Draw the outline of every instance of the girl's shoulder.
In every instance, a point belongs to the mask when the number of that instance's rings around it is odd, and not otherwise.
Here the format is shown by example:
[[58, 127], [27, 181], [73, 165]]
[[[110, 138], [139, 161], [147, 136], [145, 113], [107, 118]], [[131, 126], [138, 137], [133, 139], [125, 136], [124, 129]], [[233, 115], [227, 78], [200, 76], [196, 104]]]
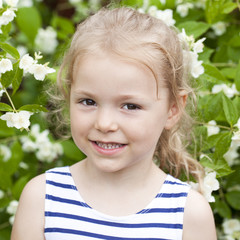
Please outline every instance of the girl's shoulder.
[[183, 236], [183, 240], [192, 240], [190, 239], [201, 240], [203, 239], [208, 240], [217, 240], [216, 233], [215, 225], [212, 211], [210, 206], [206, 199], [201, 194], [196, 191], [192, 189], [190, 189], [188, 195], [185, 208], [184, 215]]
[[23, 190], [20, 198], [19, 203], [14, 222], [12, 231], [11, 240], [29, 240], [33, 239], [38, 240], [44, 240], [44, 212], [45, 190], [45, 174], [42, 174], [36, 177], [35, 177], [27, 183]]

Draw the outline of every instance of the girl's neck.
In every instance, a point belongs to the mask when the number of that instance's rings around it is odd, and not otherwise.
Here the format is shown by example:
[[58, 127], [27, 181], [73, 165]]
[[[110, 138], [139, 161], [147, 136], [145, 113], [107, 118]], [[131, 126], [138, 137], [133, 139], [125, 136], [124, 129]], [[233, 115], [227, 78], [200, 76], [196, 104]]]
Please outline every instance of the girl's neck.
[[96, 186], [99, 185], [110, 188], [112, 187], [120, 189], [122, 188], [126, 189], [127, 188], [137, 188], [138, 186], [142, 188], [147, 182], [152, 181], [156, 179], [160, 180], [161, 178], [165, 178], [165, 175], [151, 160], [147, 165], [146, 162], [143, 164], [138, 164], [138, 166], [134, 165], [126, 169], [120, 171], [112, 172], [103, 172], [91, 166], [87, 160], [84, 160], [79, 167], [84, 171], [85, 179], [89, 181]]

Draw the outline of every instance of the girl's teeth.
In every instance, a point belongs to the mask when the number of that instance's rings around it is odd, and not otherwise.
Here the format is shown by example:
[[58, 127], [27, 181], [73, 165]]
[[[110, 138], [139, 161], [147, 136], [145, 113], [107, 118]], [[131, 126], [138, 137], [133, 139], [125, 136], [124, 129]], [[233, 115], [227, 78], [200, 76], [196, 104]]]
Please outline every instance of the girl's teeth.
[[97, 145], [102, 148], [107, 149], [114, 149], [119, 148], [123, 146], [122, 144], [107, 143], [96, 142]]

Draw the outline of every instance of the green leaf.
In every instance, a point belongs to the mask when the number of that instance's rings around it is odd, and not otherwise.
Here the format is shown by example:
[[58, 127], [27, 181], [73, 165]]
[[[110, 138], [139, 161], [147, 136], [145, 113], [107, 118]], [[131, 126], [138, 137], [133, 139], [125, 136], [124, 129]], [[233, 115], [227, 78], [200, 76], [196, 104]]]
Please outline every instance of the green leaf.
[[223, 94], [214, 94], [216, 95], [212, 95], [208, 96], [207, 102], [206, 103], [203, 107], [203, 113], [202, 113], [204, 117], [207, 122], [211, 120], [216, 119], [216, 118], [222, 111], [222, 99], [221, 95]]
[[206, 47], [205, 46], [203, 50], [205, 50], [201, 53], [199, 53], [199, 60], [201, 60], [205, 62], [205, 63], [209, 62], [209, 60], [211, 56], [214, 51], [215, 50]]
[[10, 159], [6, 162], [4, 162], [3, 169], [6, 171], [7, 175], [11, 176], [11, 175], [17, 171], [19, 164], [23, 158], [23, 153], [22, 148], [18, 141], [14, 142], [11, 148], [12, 155]]
[[222, 5], [224, 4], [225, 0], [217, 0], [219, 1], [213, 0], [207, 0], [206, 3], [205, 11], [206, 19], [208, 23], [213, 23], [219, 21], [221, 19]]
[[13, 110], [11, 106], [7, 104], [0, 102], [0, 111], [8, 112], [12, 112]]
[[215, 82], [225, 82], [227, 81], [223, 74], [219, 71], [219, 69], [214, 66], [210, 64], [203, 64], [203, 66], [205, 70], [204, 74], [209, 76], [213, 79], [215, 79]]
[[7, 169], [6, 169], [2, 167], [3, 163], [3, 162], [0, 161], [0, 177], [1, 175], [0, 180], [0, 189], [7, 190], [10, 188], [11, 188], [12, 184], [11, 176], [8, 173]]
[[228, 2], [224, 4], [222, 8], [221, 13], [225, 14], [229, 14], [230, 13], [239, 6], [236, 4], [238, 3]]
[[10, 86], [9, 85], [13, 82], [12, 81], [14, 74], [14, 68], [13, 70], [5, 72], [6, 73], [2, 74], [1, 79], [2, 86], [6, 88]]
[[238, 96], [236, 96], [233, 101], [233, 103], [235, 106], [238, 112], [240, 113], [240, 97]]
[[17, 14], [16, 21], [19, 28], [28, 38], [33, 45], [36, 36], [38, 32], [38, 29], [42, 26], [42, 22], [41, 17], [38, 11], [35, 7], [32, 7], [28, 8], [19, 8], [17, 12]]
[[235, 168], [233, 169], [234, 171], [231, 175], [227, 176], [226, 181], [226, 189], [227, 189], [237, 186], [240, 182], [240, 165], [237, 169]]
[[46, 112], [48, 111], [44, 106], [36, 104], [32, 104], [30, 105], [25, 105], [21, 107], [17, 110], [20, 110], [18, 111], [23, 110], [35, 113], [42, 112]]
[[229, 149], [231, 143], [232, 133], [230, 132], [227, 132], [223, 133], [221, 137], [218, 140], [215, 147], [215, 151], [214, 155], [216, 156], [216, 159], [221, 158]]
[[226, 78], [233, 79], [235, 78], [237, 71], [237, 69], [235, 68], [228, 67], [230, 68], [223, 68], [222, 67], [221, 72]]
[[12, 26], [11, 21], [10, 23], [6, 25], [2, 25], [1, 28], [2, 31], [4, 35], [8, 35], [10, 31]]
[[22, 81], [23, 73], [23, 69], [20, 69], [17, 63], [17, 66], [12, 82], [13, 91], [12, 95], [14, 95], [20, 86], [20, 85]]
[[233, 102], [223, 94], [222, 93], [223, 109], [224, 113], [227, 120], [230, 125], [231, 126], [232, 126], [238, 121], [239, 115], [237, 110]]
[[231, 218], [232, 214], [231, 209], [228, 205], [224, 200], [219, 200], [219, 198], [215, 198], [216, 202], [215, 203], [215, 207], [220, 216], [224, 218]]
[[12, 92], [13, 96], [17, 90], [22, 82], [23, 70], [19, 68], [19, 62], [17, 62], [13, 64], [13, 70], [7, 72], [2, 75], [2, 79], [1, 81], [2, 85], [6, 88], [11, 84], [12, 84], [13, 90], [13, 94]]
[[236, 47], [240, 47], [240, 36], [239, 35], [235, 35], [235, 37], [234, 35], [228, 43], [229, 46]]
[[234, 80], [237, 90], [240, 91], [240, 60], [236, 69], [236, 74]]
[[53, 18], [51, 23], [53, 27], [57, 30], [58, 37], [61, 39], [65, 39], [64, 40], [73, 34], [75, 30], [73, 23], [69, 20], [65, 18], [55, 15]]
[[206, 154], [205, 156], [200, 159], [200, 161], [201, 165], [207, 168], [209, 168], [217, 172], [217, 178], [221, 177], [226, 176], [234, 172], [229, 166], [225, 159], [221, 157], [219, 158], [218, 156], [216, 159], [216, 155], [212, 154]]
[[24, 187], [29, 180], [29, 176], [24, 176], [20, 178], [19, 178], [15, 184], [14, 185], [12, 189], [12, 193], [14, 198], [17, 199], [19, 199], [22, 191]]
[[76, 146], [73, 142], [74, 141], [68, 140], [63, 142], [62, 141], [63, 150], [64, 148], [64, 153], [68, 158], [73, 159], [78, 161], [83, 159], [85, 156]]
[[0, 240], [9, 240], [11, 236], [9, 235], [11, 235], [10, 232], [11, 234], [11, 229], [7, 228], [2, 228], [4, 229], [0, 229]]
[[205, 151], [210, 149], [216, 146], [217, 142], [226, 134], [222, 132], [221, 132], [218, 134], [212, 135], [208, 137], [206, 141], [205, 140], [203, 148], [202, 150]]
[[17, 49], [16, 49], [10, 45], [9, 44], [0, 42], [0, 48], [4, 50], [4, 51], [8, 53], [13, 57], [16, 59], [19, 59], [20, 57], [19, 53], [18, 53]]
[[226, 193], [226, 196], [225, 194], [227, 201], [231, 207], [237, 210], [240, 210], [240, 191], [233, 191]]
[[193, 35], [195, 39], [196, 39], [206, 32], [210, 27], [210, 25], [206, 23], [202, 22], [191, 21], [187, 21], [187, 22], [180, 23], [177, 27], [181, 32], [184, 27], [185, 30], [187, 35]]
[[11, 128], [7, 127], [6, 122], [6, 121], [0, 119], [0, 137], [6, 137], [13, 136], [15, 134], [14, 129], [15, 128]]

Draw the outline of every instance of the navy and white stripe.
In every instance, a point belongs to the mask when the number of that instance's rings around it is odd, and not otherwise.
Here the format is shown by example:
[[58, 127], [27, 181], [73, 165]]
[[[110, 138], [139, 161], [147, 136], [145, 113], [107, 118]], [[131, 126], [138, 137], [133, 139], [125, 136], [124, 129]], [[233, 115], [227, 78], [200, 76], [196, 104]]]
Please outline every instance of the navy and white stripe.
[[147, 207], [137, 213], [132, 215], [121, 217], [114, 217], [99, 212], [93, 209], [86, 203], [85, 203], [77, 189], [68, 167], [55, 168], [46, 172], [46, 187], [45, 210], [45, 236], [46, 240], [86, 240], [95, 239], [118, 240], [122, 239], [131, 240], [137, 239], [142, 240], [182, 240], [183, 220], [184, 208], [190, 186], [168, 175], [160, 191]]

